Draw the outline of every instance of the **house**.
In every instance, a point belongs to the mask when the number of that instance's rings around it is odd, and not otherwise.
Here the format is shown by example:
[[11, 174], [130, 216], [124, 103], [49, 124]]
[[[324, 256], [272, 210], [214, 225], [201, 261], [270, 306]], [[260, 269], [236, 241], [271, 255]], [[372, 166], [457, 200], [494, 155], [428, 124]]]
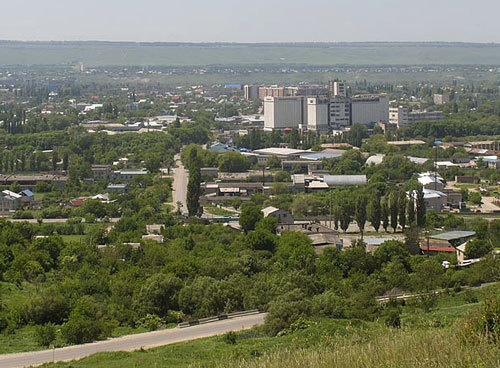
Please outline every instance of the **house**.
[[0, 174], [0, 180], [4, 185], [8, 185], [16, 182], [24, 188], [34, 188], [38, 182], [45, 182], [50, 183], [54, 185], [59, 189], [64, 189], [66, 181], [69, 180], [67, 176], [54, 175], [50, 174], [30, 175], [18, 175]]
[[440, 240], [445, 241], [455, 247], [462, 244], [471, 239], [477, 234], [473, 231], [452, 231], [439, 234], [429, 236], [430, 239]]
[[308, 173], [312, 171], [322, 169], [323, 165], [322, 161], [299, 160], [282, 160], [282, 170], [284, 171], [293, 172], [297, 173], [297, 171], [303, 173]]
[[401, 241], [401, 239], [400, 238], [392, 237], [382, 237], [364, 236], [363, 241], [366, 245], [366, 251], [371, 253], [375, 252], [377, 248], [386, 242], [395, 240], [396, 241]]
[[433, 251], [438, 252], [447, 252], [451, 253], [451, 250], [444, 249], [447, 247], [451, 247], [456, 253], [458, 261], [462, 263], [465, 259], [465, 252], [468, 241], [473, 238], [477, 234], [473, 231], [450, 231], [452, 232], [447, 232], [430, 236], [428, 238], [425, 244], [421, 245], [421, 249], [424, 248], [423, 252], [424, 251], [430, 252], [430, 243], [440, 242], [440, 249], [437, 248]]
[[445, 186], [443, 178], [438, 174], [432, 173], [426, 172], [428, 173], [423, 173], [419, 174], [418, 181], [423, 187], [425, 189], [431, 189], [437, 191], [441, 191], [443, 190]]
[[131, 181], [138, 177], [141, 177], [149, 174], [149, 172], [145, 169], [141, 169], [137, 170], [118, 170], [113, 172], [112, 176], [112, 180], [117, 181]]
[[163, 229], [164, 229], [164, 225], [158, 224], [152, 224], [150, 225], [146, 225], [146, 230], [148, 234], [161, 234]]
[[423, 189], [425, 207], [428, 210], [434, 210], [438, 212], [448, 203], [448, 199], [446, 194], [442, 192], [437, 190], [427, 189]]
[[105, 180], [109, 180], [111, 176], [111, 169], [110, 165], [92, 165], [91, 167], [92, 175], [93, 179], [98, 181]]
[[312, 234], [308, 235], [314, 247], [336, 247], [340, 252], [343, 248], [343, 240], [339, 238], [338, 233], [321, 233], [317, 234]]
[[442, 241], [432, 240], [428, 239], [420, 242], [420, 250], [422, 254], [427, 255], [449, 254], [453, 254], [458, 251], [446, 241]]
[[22, 197], [21, 195], [8, 190], [5, 190], [1, 192], [0, 197], [0, 212], [12, 212], [17, 210], [21, 205], [21, 201]]
[[22, 196], [21, 201], [23, 203], [28, 203], [32, 201], [34, 201], [34, 194], [31, 190], [27, 189], [26, 189], [22, 191], [18, 194]]
[[111, 183], [107, 185], [106, 190], [110, 192], [120, 193], [124, 193], [128, 192], [128, 184], [115, 184]]
[[497, 156], [485, 156], [487, 157], [483, 157], [483, 162], [486, 163], [487, 167], [493, 169], [500, 169], [500, 158], [499, 160]]
[[458, 184], [479, 184], [479, 179], [473, 176], [455, 176], [455, 182]]
[[149, 234], [147, 235], [143, 235], [142, 238], [144, 240], [150, 240], [154, 241], [158, 243], [163, 243], [164, 239], [163, 235], [155, 234]]
[[219, 171], [219, 169], [215, 167], [203, 167], [205, 168], [200, 168], [200, 174], [203, 176], [218, 177]]
[[212, 144], [208, 149], [209, 151], [219, 153], [225, 153], [231, 150], [229, 146], [226, 144], [219, 142]]
[[278, 224], [293, 224], [294, 220], [292, 216], [289, 211], [283, 210], [270, 206], [271, 207], [267, 207], [262, 210], [265, 219], [266, 218], [276, 218]]

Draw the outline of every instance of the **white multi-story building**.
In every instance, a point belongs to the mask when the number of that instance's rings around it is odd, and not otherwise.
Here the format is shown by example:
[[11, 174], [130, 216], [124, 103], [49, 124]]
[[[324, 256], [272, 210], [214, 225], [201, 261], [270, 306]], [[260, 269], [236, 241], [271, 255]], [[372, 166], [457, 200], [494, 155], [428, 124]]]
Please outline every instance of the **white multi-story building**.
[[343, 81], [330, 81], [329, 83], [330, 93], [335, 97], [347, 97], [347, 86], [345, 82]]
[[389, 123], [389, 103], [388, 96], [382, 94], [380, 95], [363, 95], [353, 96], [351, 100], [351, 123], [354, 124], [370, 125], [379, 122]]
[[308, 97], [307, 100], [307, 129], [315, 131], [329, 131], [329, 99], [320, 97]]
[[264, 130], [282, 130], [288, 128], [298, 128], [307, 123], [307, 98], [300, 96], [293, 97], [266, 97], [264, 100]]
[[407, 125], [409, 121], [408, 118], [409, 110], [407, 106], [403, 105], [401, 105], [395, 102], [391, 102], [391, 104], [389, 108], [389, 123], [394, 125], [398, 127], [398, 128]]

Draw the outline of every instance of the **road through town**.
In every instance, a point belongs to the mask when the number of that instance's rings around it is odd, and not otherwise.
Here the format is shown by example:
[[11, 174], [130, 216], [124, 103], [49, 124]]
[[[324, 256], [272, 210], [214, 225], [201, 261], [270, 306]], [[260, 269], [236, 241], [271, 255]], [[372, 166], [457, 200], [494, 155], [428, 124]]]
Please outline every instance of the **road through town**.
[[184, 167], [180, 159], [180, 155], [178, 154], [175, 156], [176, 166], [173, 170], [173, 177], [174, 179], [172, 196], [173, 200], [172, 202], [175, 209], [177, 209], [177, 203], [181, 201], [182, 205], [181, 210], [183, 214], [187, 214], [187, 208], [186, 199], [187, 195], [188, 175], [187, 171]]
[[13, 368], [39, 365], [52, 362], [77, 360], [101, 352], [126, 351], [134, 351], [142, 348], [146, 349], [186, 341], [218, 335], [231, 331], [235, 331], [249, 329], [264, 322], [265, 314], [261, 313], [247, 316], [233, 318], [185, 328], [176, 328], [115, 338], [88, 344], [72, 346], [51, 350], [23, 353], [0, 355], [0, 368]]

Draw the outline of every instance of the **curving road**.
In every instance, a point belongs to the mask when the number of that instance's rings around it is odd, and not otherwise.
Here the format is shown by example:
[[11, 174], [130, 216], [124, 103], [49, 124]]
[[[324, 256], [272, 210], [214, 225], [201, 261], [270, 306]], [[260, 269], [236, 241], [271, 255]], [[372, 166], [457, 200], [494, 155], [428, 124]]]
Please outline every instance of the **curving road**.
[[93, 343], [48, 350], [34, 352], [0, 355], [0, 368], [12, 368], [41, 365], [45, 363], [76, 360], [101, 352], [126, 351], [134, 351], [142, 348], [146, 349], [186, 341], [218, 335], [231, 331], [235, 331], [249, 329], [257, 325], [263, 324], [265, 315], [261, 313], [242, 317], [237, 317], [229, 319], [191, 327], [183, 328], [176, 328], [165, 330], [126, 336]]

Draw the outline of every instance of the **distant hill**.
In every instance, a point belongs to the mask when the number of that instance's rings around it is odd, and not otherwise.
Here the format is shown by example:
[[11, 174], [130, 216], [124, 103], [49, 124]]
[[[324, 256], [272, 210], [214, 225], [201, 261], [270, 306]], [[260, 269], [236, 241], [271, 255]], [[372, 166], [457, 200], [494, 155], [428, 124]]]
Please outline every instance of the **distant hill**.
[[0, 65], [69, 65], [81, 62], [88, 66], [124, 66], [128, 65], [153, 66], [193, 66], [218, 64], [231, 65], [280, 64], [337, 65], [496, 65], [500, 65], [500, 44], [451, 43], [447, 42], [411, 43], [393, 42], [333, 43], [262, 43], [252, 44], [230, 43], [153, 43], [85, 41], [79, 42], [36, 42], [0, 41]]

